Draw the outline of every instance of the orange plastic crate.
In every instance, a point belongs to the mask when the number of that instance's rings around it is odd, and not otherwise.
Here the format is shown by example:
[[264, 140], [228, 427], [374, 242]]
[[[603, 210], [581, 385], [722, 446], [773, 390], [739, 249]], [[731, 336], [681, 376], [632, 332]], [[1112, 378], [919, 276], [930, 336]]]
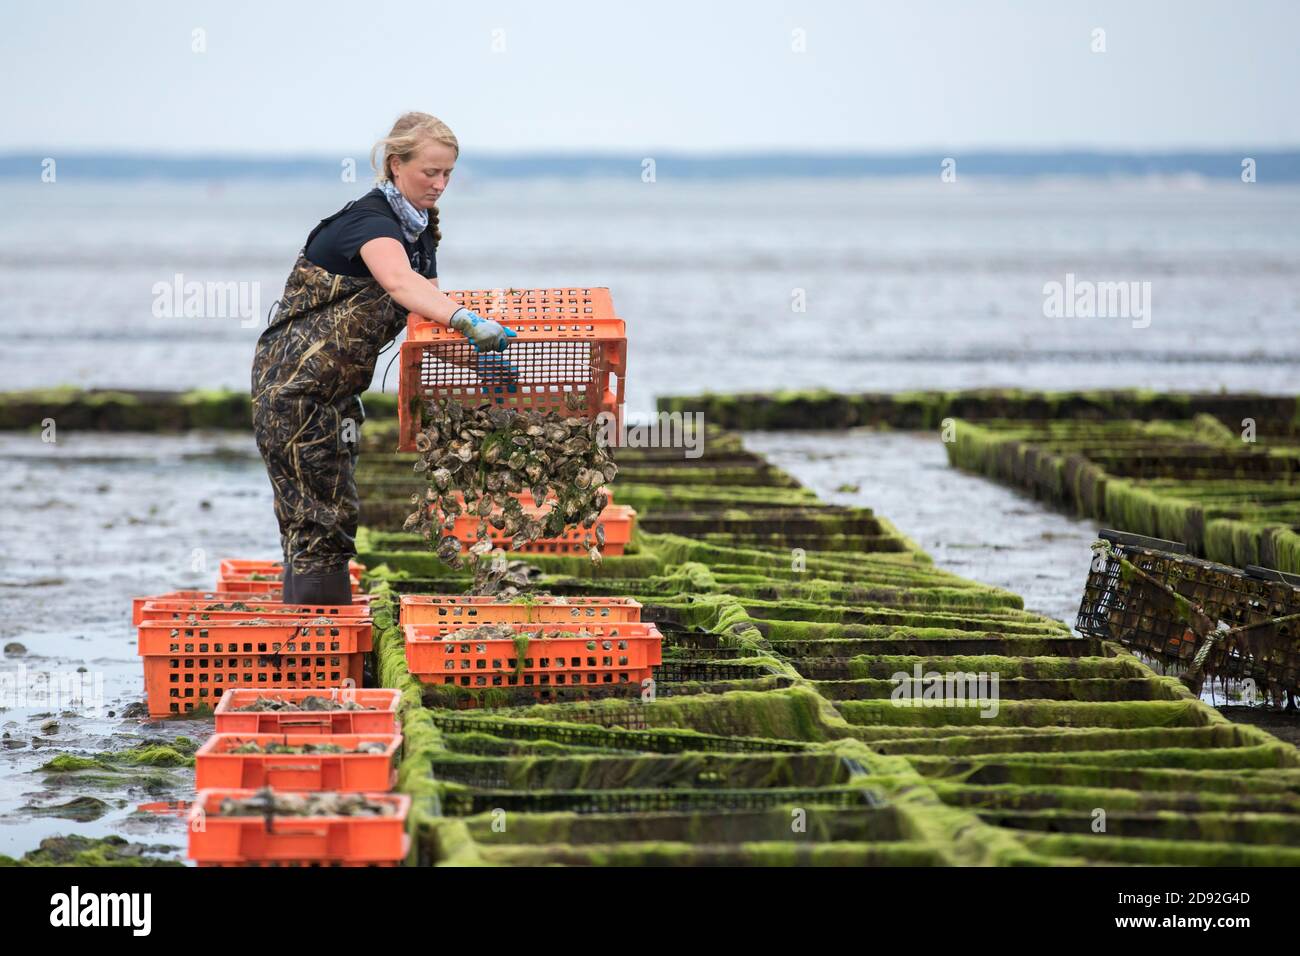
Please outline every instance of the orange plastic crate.
[[[297, 619], [281, 623], [239, 623], [227, 621], [188, 623], [159, 622], [146, 620], [137, 626], [137, 652], [142, 656], [180, 654], [213, 654], [234, 653], [268, 655], [327, 654], [347, 654], [370, 651], [372, 647], [372, 622], [367, 618], [343, 618]], [[312, 623], [315, 619], [330, 623]]]
[[[214, 712], [216, 733], [256, 734], [261, 733], [330, 734], [397, 734], [400, 728], [397, 711], [400, 692], [392, 689], [307, 688], [262, 690], [239, 688], [226, 693]], [[300, 701], [310, 695], [352, 700], [367, 710], [307, 711], [271, 712], [261, 711], [240, 711], [236, 709], [264, 697], [282, 700]]]
[[340, 654], [304, 654], [277, 656], [238, 653], [234, 654], [152, 655], [143, 657], [145, 688], [150, 717], [156, 717], [188, 713], [200, 707], [215, 708], [226, 691], [241, 687], [261, 689], [284, 688], [361, 687], [364, 677], [364, 653]]
[[138, 652], [144, 659], [145, 688], [151, 716], [186, 713], [200, 706], [216, 706], [226, 688], [245, 686], [261, 688], [283, 687], [360, 686], [363, 680], [364, 656], [372, 647], [372, 624], [361, 619], [321, 625], [306, 624], [240, 625], [225, 623], [177, 626], [170, 623], [145, 622], [138, 625]]
[[409, 844], [405, 833], [411, 798], [407, 794], [377, 792], [364, 794], [368, 799], [391, 803], [396, 812], [390, 817], [273, 817], [269, 821], [263, 816], [221, 816], [218, 812], [221, 801], [228, 797], [247, 799], [256, 791], [237, 789], [212, 789], [199, 791], [189, 813], [189, 857], [201, 866], [264, 865], [396, 865], [406, 858]]
[[[605, 527], [606, 541], [601, 551], [604, 556], [618, 556], [623, 554], [635, 527], [636, 511], [627, 505], [608, 505], [601, 513], [597, 523]], [[574, 526], [559, 537], [542, 538], [515, 549], [516, 553], [586, 554], [588, 549], [581, 544], [583, 537], [592, 534], [594, 530]], [[449, 533], [468, 547], [477, 541], [480, 516], [461, 514], [456, 517], [454, 529]], [[510, 551], [512, 538], [489, 524], [487, 528], [489, 537], [495, 547]], [[523, 505], [525, 514], [535, 515], [538, 509], [531, 505]]]
[[287, 604], [278, 601], [250, 602], [239, 602], [249, 606], [249, 610], [211, 610], [216, 602], [169, 601], [148, 600], [141, 605], [138, 624], [143, 622], [182, 624], [227, 623], [254, 619], [295, 621], [310, 620], [325, 617], [358, 622], [367, 622], [371, 619], [368, 606], [359, 604], [327, 606]]
[[630, 597], [539, 596], [526, 603], [501, 601], [489, 596], [443, 595], [409, 595], [401, 595], [401, 623], [406, 624], [457, 624], [467, 626], [491, 623], [527, 624], [532, 623], [639, 622], [642, 606]]
[[[422, 426], [421, 403], [448, 397], [472, 407], [489, 400], [525, 411], [536, 409], [594, 418], [602, 412], [613, 414], [615, 426], [622, 427], [627, 344], [625, 323], [615, 315], [608, 288], [559, 288], [555, 289], [445, 291], [456, 302], [517, 332], [504, 353], [478, 353], [461, 333], [412, 313], [408, 315], [408, 337], [402, 345], [399, 367], [399, 451], [414, 451], [416, 435]], [[572, 391], [584, 396], [585, 408], [577, 412], [568, 409], [564, 396]], [[510, 382], [502, 372], [507, 362], [513, 369]]]
[[[325, 736], [314, 733], [229, 734], [217, 732], [200, 747], [195, 756], [195, 789], [200, 790], [211, 788], [258, 789], [265, 786], [287, 791], [316, 791], [365, 792], [391, 789], [396, 783], [396, 766], [402, 739], [398, 734], [350, 734]], [[348, 748], [371, 742], [382, 742], [386, 747], [382, 753], [249, 754], [231, 753], [232, 749], [244, 743], [300, 745], [329, 743]]]
[[535, 683], [525, 676], [564, 675], [569, 685], [577, 675], [598, 675], [595, 680], [584, 679], [579, 683], [617, 683], [631, 680], [633, 672], [641, 672], [661, 663], [662, 635], [653, 623], [628, 622], [571, 624], [509, 625], [515, 633], [537, 630], [564, 633], [564, 637], [531, 639], [521, 665], [513, 640], [464, 637], [465, 624], [404, 624], [406, 655], [409, 670], [424, 682], [451, 683], [467, 687], [516, 686]]
[[[237, 602], [273, 605], [281, 604], [279, 593], [273, 594], [269, 592], [253, 593], [236, 593], [225, 591], [180, 590], [162, 594], [137, 597], [132, 600], [132, 624], [138, 626], [144, 619], [144, 609], [147, 604], [161, 602], [173, 604], [188, 603], [201, 607], [208, 604]], [[370, 594], [352, 594], [353, 604], [336, 608], [341, 613], [349, 608], [360, 607], [368, 614]], [[331, 609], [321, 605], [313, 605], [310, 612], [324, 614]]]

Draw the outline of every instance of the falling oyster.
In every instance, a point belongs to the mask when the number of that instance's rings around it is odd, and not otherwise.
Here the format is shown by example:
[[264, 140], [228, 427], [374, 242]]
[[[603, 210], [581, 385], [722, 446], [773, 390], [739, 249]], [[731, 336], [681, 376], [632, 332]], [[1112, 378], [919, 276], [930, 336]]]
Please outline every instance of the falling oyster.
[[438, 557], [454, 568], [460, 567], [461, 563], [459, 554], [462, 547], [461, 542], [455, 536], [447, 535], [440, 540], [437, 550]]
[[[587, 409], [586, 397], [578, 393], [565, 393], [565, 413], [532, 408], [526, 412], [489, 402], [471, 409], [449, 399], [436, 400], [425, 407], [427, 424], [417, 445], [419, 457], [425, 467], [417, 469], [429, 483], [425, 495], [429, 504], [425, 515], [418, 497], [411, 502], [417, 509], [407, 517], [403, 529], [419, 533], [449, 566], [459, 567], [470, 541], [462, 541], [459, 548], [450, 545], [458, 515], [467, 514], [479, 518], [476, 539], [519, 549], [545, 537], [560, 537], [577, 524], [589, 529], [609, 501], [603, 487], [615, 470], [607, 449], [594, 444], [595, 423], [571, 413]], [[475, 545], [468, 552], [475, 569], [489, 547]], [[522, 506], [519, 495], [531, 496], [531, 505]], [[600, 551], [600, 541], [586, 545], [589, 551]]]

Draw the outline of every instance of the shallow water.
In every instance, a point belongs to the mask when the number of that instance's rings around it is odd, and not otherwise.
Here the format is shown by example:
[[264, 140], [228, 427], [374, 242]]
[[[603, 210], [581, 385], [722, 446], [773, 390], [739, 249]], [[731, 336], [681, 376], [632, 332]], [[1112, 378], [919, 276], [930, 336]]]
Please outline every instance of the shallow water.
[[[1074, 625], [1091, 556], [1089, 545], [1096, 539], [1097, 523], [1052, 511], [1032, 499], [986, 479], [950, 468], [938, 434], [857, 429], [845, 431], [746, 432], [745, 446], [765, 456], [832, 503], [871, 507], [932, 556], [936, 565], [965, 577], [1022, 594], [1027, 608]], [[856, 486], [857, 490], [838, 490], [845, 485]]]
[[[1123, 182], [824, 180], [723, 182], [675, 181], [665, 173], [657, 181], [461, 181], [443, 200], [438, 270], [445, 288], [608, 286], [629, 333], [628, 412], [651, 412], [656, 394], [821, 387], [846, 391], [1004, 387], [1063, 389], [1119, 387], [1293, 392], [1300, 370], [1293, 320], [1300, 297], [1300, 187], [1163, 181]], [[0, 182], [0, 292], [9, 388], [72, 384], [166, 388], [227, 386], [246, 391], [255, 338], [310, 227], [367, 188], [365, 184], [61, 182], [54, 184]], [[1045, 318], [1043, 288], [1069, 273], [1082, 280], [1150, 282], [1150, 326], [1136, 329], [1132, 318]], [[178, 274], [186, 281], [246, 283], [257, 294], [257, 314], [182, 318], [154, 314], [155, 284], [170, 286]], [[377, 388], [391, 353], [376, 366]]]
[[[1099, 529], [1097, 522], [1050, 509], [1029, 496], [985, 478], [949, 467], [942, 443], [934, 432], [896, 432], [862, 428], [836, 431], [773, 431], [744, 433], [745, 444], [811, 488], [825, 501], [873, 508], [934, 558], [936, 565], [964, 577], [1003, 588], [1023, 596], [1026, 608], [1065, 622], [1073, 629], [1092, 555], [1090, 547]], [[1267, 713], [1262, 700], [1257, 708], [1236, 707], [1232, 712], [1234, 720], [1281, 727], [1288, 738], [1298, 734], [1294, 717]], [[1240, 700], [1239, 686], [1206, 680], [1200, 698], [1213, 707]], [[1159, 674], [1177, 674], [1140, 652], [1137, 656]]]
[[[143, 699], [143, 678], [130, 611], [132, 597], [184, 588], [211, 588], [221, 556], [277, 557], [279, 548], [268, 481], [251, 436], [221, 433], [178, 436], [114, 434], [60, 434], [57, 443], [45, 444], [37, 434], [0, 434], [0, 475], [7, 507], [0, 514], [0, 534], [7, 545], [0, 557], [0, 643], [20, 642], [28, 652], [0, 658], [0, 679], [13, 682], [0, 717], [4, 730], [24, 745], [0, 752], [0, 853], [18, 856], [52, 834], [118, 835], [184, 852], [185, 822], [176, 815], [134, 814], [139, 804], [192, 799], [192, 771], [167, 770], [182, 783], [176, 791], [158, 794], [137, 786], [123, 790], [46, 786], [36, 768], [61, 753], [86, 755], [136, 746], [145, 738], [187, 736], [200, 742], [211, 730], [211, 720], [124, 721], [120, 715], [127, 704]], [[23, 806], [60, 804], [84, 793], [106, 800], [112, 809], [93, 823], [27, 814]], [[59, 721], [58, 732], [42, 734], [41, 724], [52, 717]], [[42, 673], [50, 674], [47, 685], [26, 682]], [[67, 700], [74, 688], [84, 693], [85, 700]], [[68, 703], [80, 716], [59, 716]]]

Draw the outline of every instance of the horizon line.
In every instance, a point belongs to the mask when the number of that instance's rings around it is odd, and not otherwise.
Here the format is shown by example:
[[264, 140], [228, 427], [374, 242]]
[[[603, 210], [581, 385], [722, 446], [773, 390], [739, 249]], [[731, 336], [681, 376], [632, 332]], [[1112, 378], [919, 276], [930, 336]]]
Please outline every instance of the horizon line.
[[[757, 151], [712, 154], [670, 152], [647, 155], [642, 151], [480, 153], [459, 161], [462, 176], [509, 179], [623, 177], [633, 173], [642, 175], [649, 161], [658, 175], [687, 179], [747, 179], [779, 176], [793, 178], [927, 178], [947, 171], [980, 177], [1138, 178], [1156, 176], [1195, 176], [1209, 180], [1300, 182], [1300, 152], [1299, 148], [1259, 150], [1190, 150], [1138, 151], [1061, 149], [1045, 151], [987, 150], [946, 150], [894, 152], [823, 152]], [[88, 180], [135, 180], [156, 178], [173, 180], [281, 178], [338, 179], [341, 167], [352, 161], [352, 176], [359, 179], [369, 171], [369, 156], [310, 154], [265, 156], [249, 154], [162, 154], [150, 152], [71, 152], [50, 156], [54, 152], [0, 152], [0, 180], [43, 177], [48, 165], [69, 178]]]

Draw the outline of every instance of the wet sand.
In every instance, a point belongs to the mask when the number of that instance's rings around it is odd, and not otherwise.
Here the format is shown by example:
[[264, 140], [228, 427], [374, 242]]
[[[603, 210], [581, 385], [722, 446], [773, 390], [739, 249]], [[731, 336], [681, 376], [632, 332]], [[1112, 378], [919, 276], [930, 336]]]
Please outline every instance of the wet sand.
[[[40, 684], [31, 684], [26, 698], [6, 699], [0, 722], [11, 743], [0, 755], [0, 854], [20, 856], [50, 834], [119, 835], [134, 841], [167, 845], [183, 855], [186, 826], [181, 816], [135, 812], [139, 804], [192, 799], [191, 769], [139, 767], [132, 785], [105, 787], [68, 781], [54, 786], [36, 769], [60, 754], [91, 756], [185, 735], [199, 743], [211, 730], [211, 720], [123, 720], [124, 708], [143, 697], [143, 678], [129, 613], [133, 596], [214, 584], [218, 559], [230, 555], [277, 557], [278, 538], [270, 506], [270, 489], [251, 436], [231, 433], [176, 436], [120, 434], [60, 435], [57, 444], [44, 444], [36, 434], [0, 434], [5, 501], [0, 530], [7, 545], [0, 561], [0, 644], [22, 643], [27, 653], [4, 655], [0, 670], [11, 681], [48, 672], [53, 688], [73, 678], [92, 699], [102, 687], [102, 709], [77, 706], [80, 715], [65, 715], [58, 693], [38, 694]], [[24, 807], [63, 804], [82, 795], [104, 800], [103, 815], [89, 823], [35, 814]], [[171, 779], [176, 786], [149, 787], [151, 774]], [[40, 727], [54, 718], [58, 729], [45, 734]]]

